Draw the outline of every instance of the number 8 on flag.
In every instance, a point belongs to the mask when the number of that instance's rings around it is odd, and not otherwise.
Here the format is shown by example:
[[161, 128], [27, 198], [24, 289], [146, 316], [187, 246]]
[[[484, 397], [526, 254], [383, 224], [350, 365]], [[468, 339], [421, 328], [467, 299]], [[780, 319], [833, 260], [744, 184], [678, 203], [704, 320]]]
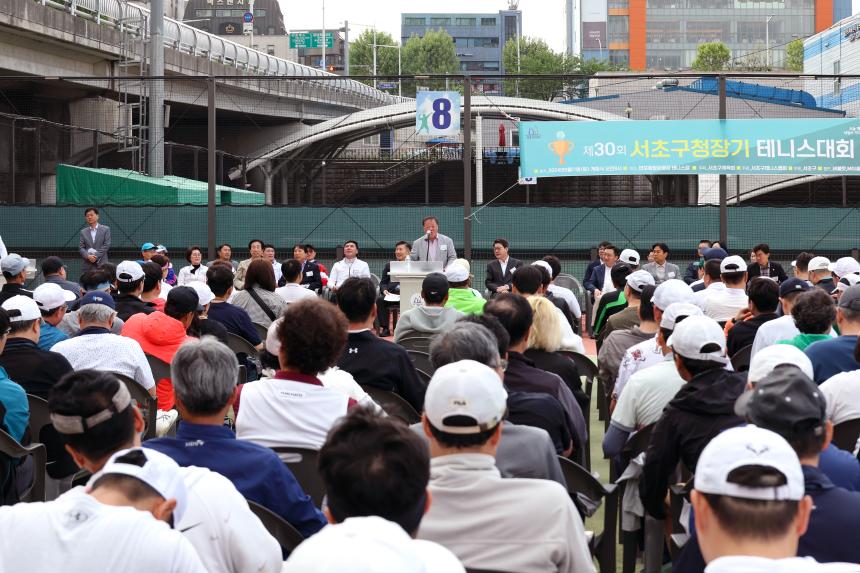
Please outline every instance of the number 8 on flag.
[[459, 135], [461, 122], [461, 95], [457, 92], [422, 91], [417, 93], [416, 102], [416, 135]]

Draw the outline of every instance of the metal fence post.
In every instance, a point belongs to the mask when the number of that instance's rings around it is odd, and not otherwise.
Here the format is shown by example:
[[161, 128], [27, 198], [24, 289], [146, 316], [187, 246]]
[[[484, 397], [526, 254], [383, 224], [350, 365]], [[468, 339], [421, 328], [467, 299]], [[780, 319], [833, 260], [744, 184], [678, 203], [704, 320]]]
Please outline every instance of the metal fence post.
[[216, 190], [216, 86], [214, 77], [208, 77], [208, 140], [207, 159], [208, 183], [207, 220], [207, 242], [210, 260], [214, 260], [217, 256], [216, 249], [216, 210], [215, 206]]
[[[726, 246], [728, 239], [728, 228], [727, 217], [728, 213], [727, 206], [727, 174], [719, 174], [719, 234], [721, 246]], [[727, 117], [726, 92], [726, 76], [721, 74], [719, 77], [719, 119], [724, 121]]]
[[464, 220], [463, 224], [464, 236], [464, 255], [465, 259], [470, 261], [472, 257], [472, 230], [471, 207], [471, 164], [472, 160], [471, 147], [471, 83], [470, 79], [467, 75], [464, 79], [464, 96], [463, 129], [463, 158], [464, 180], [463, 201], [464, 199], [463, 214]]

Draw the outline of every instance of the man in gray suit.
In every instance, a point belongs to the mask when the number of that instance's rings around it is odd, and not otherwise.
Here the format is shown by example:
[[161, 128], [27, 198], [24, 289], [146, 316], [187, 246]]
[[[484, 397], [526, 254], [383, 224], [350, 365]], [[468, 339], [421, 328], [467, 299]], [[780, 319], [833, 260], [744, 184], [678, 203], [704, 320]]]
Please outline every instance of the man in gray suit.
[[651, 254], [653, 258], [653, 262], [648, 263], [641, 268], [654, 276], [655, 284], [659, 285], [667, 280], [683, 278], [677, 265], [667, 262], [667, 258], [669, 253], [669, 247], [664, 243], [655, 243], [651, 249]]
[[109, 226], [99, 224], [99, 212], [97, 208], [91, 207], [86, 209], [85, 214], [87, 225], [80, 233], [79, 251], [83, 261], [81, 273], [97, 269], [108, 261], [108, 253], [111, 243], [111, 235]]
[[425, 232], [425, 236], [414, 241], [410, 257], [414, 261], [439, 261], [443, 262], [443, 268], [453, 261], [457, 258], [456, 251], [452, 239], [449, 237], [438, 233], [439, 226], [438, 219], [433, 216], [428, 216], [423, 219], [422, 223]]

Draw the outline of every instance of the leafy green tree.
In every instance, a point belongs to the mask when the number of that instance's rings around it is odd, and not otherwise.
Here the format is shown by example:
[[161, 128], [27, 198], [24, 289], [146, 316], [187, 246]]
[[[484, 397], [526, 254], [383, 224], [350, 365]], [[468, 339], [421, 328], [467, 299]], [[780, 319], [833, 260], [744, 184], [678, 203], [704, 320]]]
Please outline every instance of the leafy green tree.
[[802, 72], [803, 70], [804, 48], [802, 39], [795, 39], [787, 45], [786, 52], [785, 66], [789, 71]]
[[[544, 41], [536, 38], [522, 37], [519, 43], [519, 59], [517, 53], [517, 39], [511, 39], [506, 42], [503, 51], [503, 62], [506, 73], [518, 73], [534, 75], [547, 75], [570, 74], [577, 61], [550, 49]], [[505, 80], [505, 93], [511, 97], [519, 93], [520, 97], [550, 101], [559, 95], [563, 90], [565, 81], [561, 78], [554, 77], [546, 79], [510, 80]]]
[[[356, 40], [350, 43], [350, 65], [349, 74], [353, 76], [373, 76], [373, 56], [374, 30], [367, 29], [358, 36]], [[398, 57], [397, 50], [390, 48], [378, 47], [385, 46], [399, 45], [387, 32], [376, 31], [375, 37], [377, 64], [377, 75], [398, 75]], [[372, 80], [368, 80], [364, 83], [372, 85]]]
[[693, 69], [701, 71], [720, 71], [726, 68], [731, 58], [731, 52], [727, 46], [721, 42], [701, 43], [697, 49], [697, 54], [692, 66]]
[[[406, 43], [403, 48], [402, 59], [403, 75], [460, 74], [460, 64], [452, 37], [443, 30], [429, 30], [423, 37], [413, 36]], [[445, 89], [447, 84], [444, 80], [421, 80], [417, 83], [432, 90]], [[404, 82], [403, 91], [403, 96], [414, 96], [416, 89], [416, 84], [414, 80]], [[449, 82], [448, 88], [454, 90], [460, 87]]]

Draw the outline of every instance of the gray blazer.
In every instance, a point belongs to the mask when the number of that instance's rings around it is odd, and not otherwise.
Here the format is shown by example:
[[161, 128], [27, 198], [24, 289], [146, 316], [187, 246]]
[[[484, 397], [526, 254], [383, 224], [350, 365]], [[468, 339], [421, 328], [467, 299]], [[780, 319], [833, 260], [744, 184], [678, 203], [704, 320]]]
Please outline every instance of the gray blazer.
[[414, 261], [425, 261], [430, 260], [443, 262], [443, 267], [445, 267], [450, 263], [457, 259], [456, 251], [453, 242], [451, 238], [442, 234], [438, 234], [437, 239], [438, 245], [436, 258], [428, 259], [429, 249], [429, 243], [425, 237], [417, 239], [413, 243], [410, 259]]
[[[111, 235], [110, 228], [105, 225], [99, 224], [96, 231], [95, 242], [92, 238], [89, 225], [80, 231], [79, 251], [83, 261], [81, 272], [93, 270], [108, 262], [108, 253], [111, 243]], [[95, 264], [89, 262], [87, 250], [92, 248], [97, 251], [97, 260]]]
[[646, 271], [653, 276], [655, 280], [655, 284], [659, 285], [666, 280], [677, 279], [683, 280], [683, 276], [678, 266], [674, 264], [665, 262], [666, 276], [663, 278], [658, 278], [657, 273], [657, 264], [652, 262], [644, 265], [641, 269]]

